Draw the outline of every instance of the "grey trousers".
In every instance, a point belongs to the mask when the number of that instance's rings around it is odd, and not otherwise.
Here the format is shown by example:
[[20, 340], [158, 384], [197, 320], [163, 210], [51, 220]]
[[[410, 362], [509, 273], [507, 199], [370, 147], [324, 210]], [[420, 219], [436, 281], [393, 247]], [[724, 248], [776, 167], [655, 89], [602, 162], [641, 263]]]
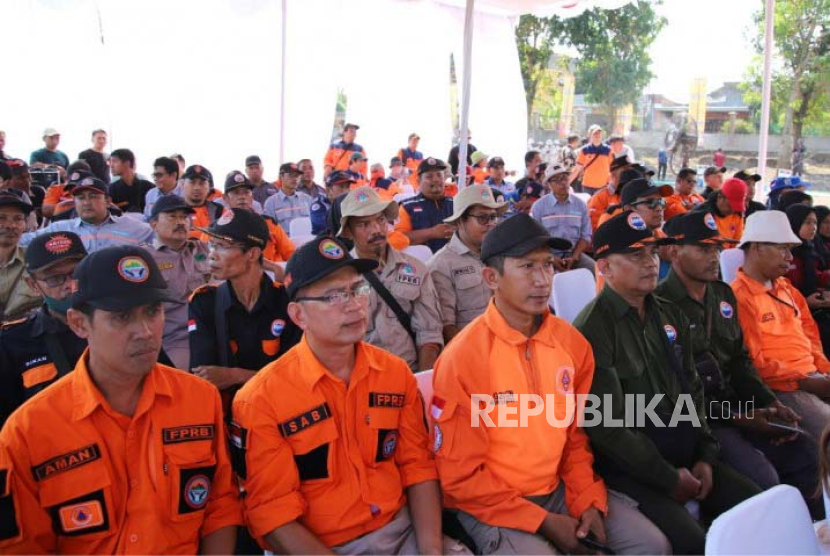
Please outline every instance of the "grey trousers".
[[789, 392], [774, 392], [781, 402], [800, 415], [801, 419], [800, 426], [817, 442], [820, 440], [822, 432], [826, 426], [830, 424], [830, 404], [813, 394], [803, 391], [798, 390]]
[[[404, 506], [393, 518], [390, 522], [378, 529], [332, 549], [336, 554], [345, 555], [368, 555], [372, 554], [395, 555], [416, 555], [420, 554], [417, 544], [416, 535], [407, 506]], [[471, 555], [470, 551], [462, 544], [444, 535], [443, 542], [443, 554], [450, 555]]]
[[[667, 538], [652, 522], [639, 512], [636, 502], [627, 496], [608, 490], [608, 513], [604, 523], [608, 540], [607, 545], [618, 554], [671, 554], [671, 547]], [[497, 527], [486, 524], [463, 511], [458, 511], [458, 517], [461, 524], [473, 540], [480, 554], [517, 555], [549, 555], [560, 554], [554, 546], [546, 539], [540, 535], [509, 528]], [[555, 514], [568, 514], [565, 502], [564, 484], [560, 484], [556, 490], [547, 496], [529, 498], [535, 503]]]

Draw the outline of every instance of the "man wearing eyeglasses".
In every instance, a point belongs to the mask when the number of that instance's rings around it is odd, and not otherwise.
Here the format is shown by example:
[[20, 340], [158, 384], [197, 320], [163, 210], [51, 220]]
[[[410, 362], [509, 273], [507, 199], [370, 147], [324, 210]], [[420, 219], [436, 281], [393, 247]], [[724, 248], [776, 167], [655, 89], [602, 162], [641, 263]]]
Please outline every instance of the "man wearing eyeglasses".
[[387, 350], [405, 360], [413, 371], [430, 369], [444, 344], [441, 315], [433, 282], [423, 262], [392, 247], [388, 240], [388, 225], [399, 214], [396, 201], [383, 201], [371, 187], [363, 186], [353, 190], [342, 200], [339, 235], [354, 241], [352, 256], [373, 260], [379, 263], [377, 274], [367, 277], [374, 291], [369, 296], [369, 320], [366, 337], [367, 342]]
[[830, 419], [830, 362], [824, 354], [817, 326], [804, 297], [785, 277], [792, 260], [791, 248], [801, 244], [800, 238], [793, 233], [786, 216], [782, 211], [758, 211], [748, 218], [746, 230], [738, 246], [745, 254], [745, 261], [731, 285], [737, 300], [739, 320], [747, 349], [760, 376], [782, 403], [788, 406], [801, 417], [800, 426], [817, 441]]
[[302, 340], [280, 359], [261, 370], [235, 397], [230, 432], [233, 464], [245, 493], [244, 506], [250, 531], [262, 547], [280, 554], [465, 554], [462, 546], [444, 539], [441, 532], [441, 502], [434, 460], [429, 450], [422, 399], [414, 377], [403, 360], [365, 341], [371, 287], [363, 276], [378, 267], [374, 260], [351, 258], [344, 244], [330, 237], [318, 237], [299, 248], [288, 262], [286, 273], [290, 317], [304, 333]]
[[153, 209], [153, 205], [161, 198], [168, 195], [172, 195], [183, 196], [182, 188], [179, 182], [179, 166], [176, 160], [168, 157], [159, 157], [154, 162], [154, 171], [152, 175], [156, 187], [148, 191], [145, 197], [145, 207], [144, 214], [146, 219], [149, 220]]
[[40, 295], [30, 290], [22, 280], [24, 272], [24, 250], [20, 245], [20, 240], [27, 226], [27, 219], [33, 208], [25, 194], [15, 189], [0, 190], [0, 321], [22, 318], [33, 312], [41, 302]]
[[589, 247], [592, 234], [591, 221], [586, 203], [570, 193], [569, 179], [570, 171], [563, 166], [555, 165], [546, 169], [545, 182], [551, 193], [542, 197], [531, 206], [530, 215], [537, 221], [544, 226], [551, 236], [567, 240], [574, 247], [569, 251], [555, 251], [555, 268], [559, 272], [581, 268], [589, 269], [593, 274], [595, 262], [583, 252]]
[[11, 413], [25, 401], [71, 370], [87, 346], [87, 342], [74, 334], [66, 324], [66, 314], [71, 302], [71, 294], [74, 286], [73, 271], [87, 253], [79, 237], [72, 232], [52, 232], [40, 236], [33, 240], [26, 251], [26, 269], [21, 284], [43, 301], [42, 306], [29, 318], [5, 323], [0, 331], [0, 428]]
[[666, 198], [665, 220], [668, 221], [675, 216], [688, 212], [705, 202], [704, 197], [696, 193], [695, 190], [697, 183], [696, 170], [689, 168], [683, 168], [677, 175], [674, 194]]
[[276, 359], [299, 341], [301, 332], [287, 316], [288, 297], [282, 284], [274, 282], [262, 269], [263, 253], [270, 238], [268, 229], [263, 218], [247, 209], [227, 209], [213, 225], [199, 230], [210, 237], [209, 268], [216, 280], [224, 280], [220, 285], [208, 284], [194, 291], [190, 299], [188, 325], [190, 349], [190, 368], [193, 373], [213, 383], [222, 391], [227, 411], [232, 395], [260, 369]]
[[443, 334], [445, 343], [449, 342], [460, 330], [485, 311], [493, 291], [484, 283], [481, 272], [483, 267], [480, 257], [482, 244], [486, 236], [501, 219], [507, 207], [506, 202], [496, 202], [492, 188], [487, 185], [472, 185], [462, 190], [454, 199], [454, 214], [444, 222], [456, 225], [456, 231], [449, 243], [436, 253], [427, 263], [438, 297], [443, 321]]
[[127, 216], [112, 216], [108, 208], [110, 199], [108, 186], [98, 179], [89, 174], [81, 177], [71, 191], [75, 205], [76, 218], [53, 222], [44, 228], [24, 234], [21, 239], [21, 245], [27, 245], [37, 236], [46, 233], [59, 231], [77, 233], [89, 253], [114, 245], [137, 245], [151, 241], [153, 233], [149, 225]]

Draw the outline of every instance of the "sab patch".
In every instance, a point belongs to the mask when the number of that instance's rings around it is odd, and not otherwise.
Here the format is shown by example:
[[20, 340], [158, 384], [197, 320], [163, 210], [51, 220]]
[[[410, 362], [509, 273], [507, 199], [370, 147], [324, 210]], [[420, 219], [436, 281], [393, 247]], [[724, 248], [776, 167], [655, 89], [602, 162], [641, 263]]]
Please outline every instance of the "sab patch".
[[106, 502], [103, 489], [83, 495], [74, 499], [66, 501], [48, 508], [53, 522], [54, 529], [64, 536], [76, 536], [109, 530], [109, 522]]
[[60, 473], [74, 469], [100, 459], [101, 457], [100, 450], [97, 444], [93, 444], [53, 458], [31, 468], [35, 481], [38, 482]]
[[369, 392], [369, 407], [372, 408], [402, 408], [405, 403], [405, 393], [395, 393]]
[[173, 444], [205, 440], [212, 440], [215, 436], [215, 429], [213, 424], [202, 424], [198, 425], [189, 425], [171, 428], [162, 428], [163, 444]]
[[179, 473], [179, 480], [180, 490], [178, 508], [178, 514], [186, 514], [196, 512], [202, 510], [206, 505], [209, 497], [216, 466], [211, 466], [187, 469], [181, 469]]
[[376, 462], [381, 462], [390, 459], [394, 456], [396, 450], [398, 438], [398, 429], [378, 429], [378, 437], [376, 457]]
[[327, 419], [331, 418], [331, 413], [326, 403], [325, 403], [307, 411], [302, 414], [283, 422], [278, 425], [283, 437], [289, 437], [317, 424]]

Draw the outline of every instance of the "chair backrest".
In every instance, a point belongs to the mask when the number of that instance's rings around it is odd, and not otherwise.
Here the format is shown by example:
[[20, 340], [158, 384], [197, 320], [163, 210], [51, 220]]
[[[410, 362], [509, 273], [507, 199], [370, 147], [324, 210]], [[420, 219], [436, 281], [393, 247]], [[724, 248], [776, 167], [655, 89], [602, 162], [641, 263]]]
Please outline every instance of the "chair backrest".
[[433, 254], [431, 250], [428, 246], [422, 245], [411, 245], [402, 250], [403, 252], [416, 258], [426, 263], [432, 256]]
[[405, 200], [414, 196], [415, 196], [414, 193], [398, 193], [393, 196], [394, 200], [399, 203]]
[[553, 286], [551, 296], [551, 304], [557, 316], [569, 322], [573, 321], [579, 313], [596, 295], [596, 285], [594, 276], [588, 269], [578, 269], [555, 274], [553, 280]]
[[738, 269], [743, 265], [745, 256], [743, 250], [735, 248], [722, 250], [720, 257], [720, 263], [722, 278], [723, 281], [730, 284], [737, 276]]
[[712, 524], [707, 534], [705, 552], [706, 556], [733, 555], [771, 555], [775, 554], [800, 555], [821, 555], [808, 509], [798, 489], [788, 485], [778, 485], [739, 504], [719, 516]]
[[592, 196], [588, 193], [577, 192], [573, 194], [576, 198], [582, 199], [580, 200], [584, 201], [587, 204], [591, 197]]
[[292, 235], [290, 238], [296, 249], [300, 247], [306, 243], [312, 240], [315, 236], [311, 234], [307, 234], [303, 235], [295, 235], [297, 236]]
[[416, 380], [426, 406], [424, 409], [428, 412], [433, 392], [433, 387], [432, 383], [433, 375], [433, 369], [416, 373], [415, 374]]
[[305, 235], [310, 235], [312, 232], [312, 223], [308, 217], [299, 217], [290, 221], [288, 233], [290, 237]]

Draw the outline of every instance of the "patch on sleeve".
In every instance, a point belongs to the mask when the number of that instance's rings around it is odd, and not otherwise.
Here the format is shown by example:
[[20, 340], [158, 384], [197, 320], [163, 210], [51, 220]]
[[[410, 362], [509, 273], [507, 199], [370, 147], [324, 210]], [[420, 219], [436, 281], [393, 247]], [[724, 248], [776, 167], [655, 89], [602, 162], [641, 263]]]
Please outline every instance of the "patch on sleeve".
[[438, 423], [435, 423], [433, 427], [434, 438], [433, 441], [433, 450], [436, 454], [441, 448], [443, 443], [443, 434], [440, 427]]
[[244, 428], [236, 422], [231, 421], [229, 427], [229, 448], [232, 466], [237, 475], [243, 480], [247, 480], [247, 471], [246, 458], [248, 443], [248, 430]]
[[398, 429], [378, 429], [378, 439], [376, 455], [376, 462], [381, 462], [393, 458], [396, 451], [398, 440]]
[[51, 507], [49, 509], [55, 529], [62, 535], [75, 536], [94, 533], [109, 530], [110, 527], [104, 491], [99, 490]]
[[57, 474], [77, 468], [97, 460], [101, 458], [100, 450], [97, 444], [93, 444], [53, 458], [31, 468], [35, 481], [38, 482]]

